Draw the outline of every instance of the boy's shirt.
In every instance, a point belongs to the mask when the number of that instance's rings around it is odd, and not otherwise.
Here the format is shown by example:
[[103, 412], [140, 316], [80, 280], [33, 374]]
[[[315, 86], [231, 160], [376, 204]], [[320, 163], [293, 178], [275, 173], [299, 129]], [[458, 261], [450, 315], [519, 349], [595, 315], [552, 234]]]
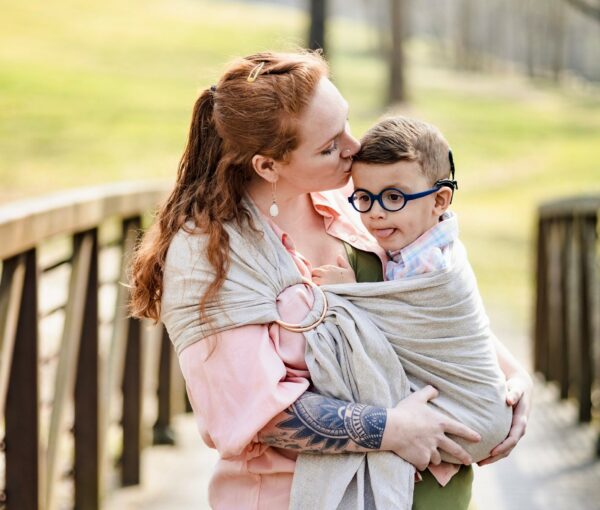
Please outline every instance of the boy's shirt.
[[393, 280], [431, 272], [449, 267], [451, 260], [451, 245], [458, 237], [458, 223], [456, 215], [452, 212], [446, 211], [440, 218], [439, 223], [425, 232], [413, 242], [400, 250], [389, 252], [390, 261], [387, 262], [385, 274], [386, 280]]

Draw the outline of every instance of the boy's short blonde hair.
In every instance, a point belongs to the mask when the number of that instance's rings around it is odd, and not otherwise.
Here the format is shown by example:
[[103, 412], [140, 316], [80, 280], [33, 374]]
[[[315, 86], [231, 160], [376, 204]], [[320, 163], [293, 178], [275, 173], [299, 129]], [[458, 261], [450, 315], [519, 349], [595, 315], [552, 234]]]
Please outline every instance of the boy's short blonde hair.
[[432, 184], [441, 179], [448, 179], [450, 175], [449, 144], [438, 129], [434, 126], [419, 120], [398, 116], [383, 120], [368, 130], [361, 140], [361, 149], [353, 158], [355, 162], [361, 162], [369, 164], [391, 164], [401, 161], [417, 161], [424, 175]]

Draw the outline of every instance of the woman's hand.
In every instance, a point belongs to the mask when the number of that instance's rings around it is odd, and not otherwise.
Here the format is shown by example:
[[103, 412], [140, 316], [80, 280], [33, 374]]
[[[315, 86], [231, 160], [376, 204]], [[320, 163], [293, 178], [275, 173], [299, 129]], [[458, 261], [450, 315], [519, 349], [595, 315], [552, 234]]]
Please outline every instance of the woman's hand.
[[388, 409], [387, 423], [382, 440], [381, 449], [392, 451], [422, 472], [430, 463], [435, 465], [440, 464], [441, 460], [440, 450], [447, 452], [465, 464], [470, 464], [472, 460], [469, 454], [461, 446], [445, 434], [449, 433], [473, 442], [478, 442], [481, 438], [477, 433], [457, 421], [446, 416], [427, 405], [428, 402], [438, 396], [438, 391], [430, 385], [412, 394], [403, 400], [394, 409]]
[[524, 436], [531, 407], [533, 384], [531, 377], [525, 371], [520, 371], [507, 379], [507, 391], [506, 400], [507, 404], [513, 406], [513, 416], [511, 428], [506, 439], [492, 450], [489, 457], [479, 462], [478, 465], [481, 466], [495, 462], [509, 455], [520, 439]]
[[312, 280], [318, 285], [336, 284], [345, 283], [356, 283], [356, 278], [353, 270], [346, 259], [342, 256], [338, 254], [337, 261], [337, 265], [326, 265], [315, 268], [312, 272]]

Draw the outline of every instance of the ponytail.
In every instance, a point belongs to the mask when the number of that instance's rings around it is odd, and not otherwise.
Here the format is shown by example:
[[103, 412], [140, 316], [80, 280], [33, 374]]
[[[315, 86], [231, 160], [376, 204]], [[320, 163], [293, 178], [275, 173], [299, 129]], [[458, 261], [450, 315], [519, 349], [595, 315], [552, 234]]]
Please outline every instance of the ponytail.
[[283, 161], [298, 144], [296, 120], [305, 109], [319, 80], [328, 74], [328, 67], [320, 54], [309, 52], [294, 54], [263, 52], [233, 62], [217, 85], [203, 91], [194, 105], [187, 145], [179, 164], [175, 186], [169, 197], [158, 212], [156, 220], [137, 248], [132, 265], [132, 295], [130, 307], [133, 315], [159, 320], [164, 268], [168, 248], [175, 234], [182, 228], [190, 231], [185, 224], [190, 221], [209, 238], [205, 256], [215, 271], [215, 278], [200, 300], [200, 314], [204, 314], [206, 303], [215, 297], [225, 280], [229, 265], [229, 238], [223, 226], [230, 222], [255, 230], [250, 213], [242, 204], [252, 174], [252, 159], [255, 154], [262, 154]]
[[[132, 265], [132, 292], [130, 306], [131, 314], [137, 317], [146, 317], [158, 322], [160, 318], [160, 305], [164, 265], [169, 246], [174, 236], [189, 218], [194, 218], [198, 227], [205, 229], [212, 224], [205, 202], [210, 192], [213, 179], [221, 157], [222, 141], [216, 130], [213, 117], [214, 109], [214, 91], [207, 89], [201, 93], [194, 106], [187, 144], [179, 164], [175, 186], [167, 199], [158, 212], [154, 223], [146, 233], [137, 248]], [[227, 236], [222, 227], [209, 229], [209, 238], [221, 238]]]

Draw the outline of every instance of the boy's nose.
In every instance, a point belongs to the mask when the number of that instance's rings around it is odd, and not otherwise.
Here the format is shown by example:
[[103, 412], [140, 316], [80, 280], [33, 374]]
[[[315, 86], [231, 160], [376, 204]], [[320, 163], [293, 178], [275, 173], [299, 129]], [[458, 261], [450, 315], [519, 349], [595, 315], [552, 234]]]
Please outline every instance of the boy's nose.
[[370, 218], [376, 219], [377, 218], [382, 218], [386, 216], [386, 212], [381, 206], [378, 201], [374, 201], [374, 202], [371, 209], [368, 213]]

